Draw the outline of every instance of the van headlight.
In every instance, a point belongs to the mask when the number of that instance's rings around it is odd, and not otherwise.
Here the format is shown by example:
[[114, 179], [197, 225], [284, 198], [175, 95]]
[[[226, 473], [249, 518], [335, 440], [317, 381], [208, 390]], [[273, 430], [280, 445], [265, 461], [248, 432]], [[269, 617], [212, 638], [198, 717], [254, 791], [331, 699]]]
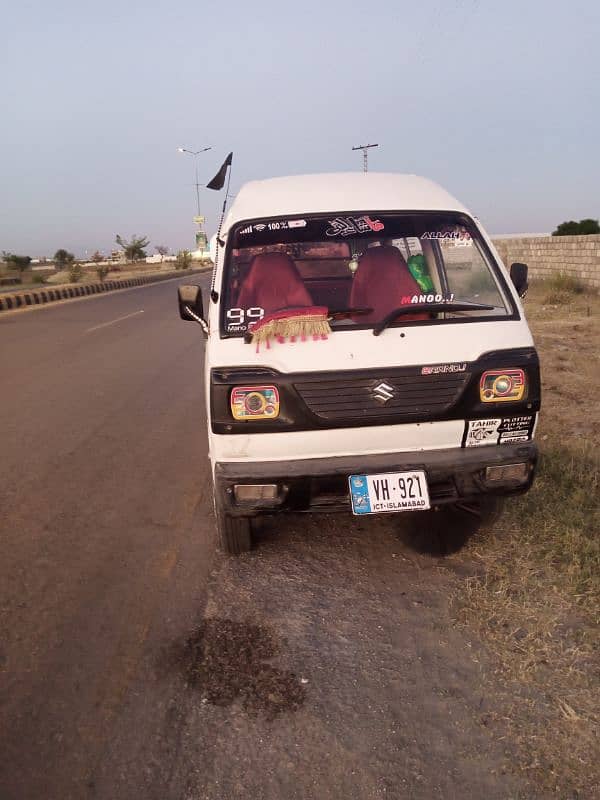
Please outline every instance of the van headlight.
[[488, 370], [482, 374], [480, 382], [480, 399], [482, 403], [498, 402], [521, 401], [525, 395], [526, 389], [526, 377], [523, 369], [511, 368], [512, 369]]
[[280, 406], [278, 389], [274, 386], [254, 386], [252, 387], [234, 387], [231, 392], [230, 403], [231, 411], [235, 420], [276, 419], [279, 415]]

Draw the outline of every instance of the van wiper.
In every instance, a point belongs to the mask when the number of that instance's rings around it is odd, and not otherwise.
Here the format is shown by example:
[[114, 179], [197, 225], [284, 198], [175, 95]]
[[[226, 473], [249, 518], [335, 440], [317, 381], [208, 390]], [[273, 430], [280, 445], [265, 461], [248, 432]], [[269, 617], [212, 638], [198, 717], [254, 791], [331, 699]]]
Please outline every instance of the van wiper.
[[328, 310], [328, 319], [333, 320], [341, 319], [357, 315], [365, 315], [373, 312], [373, 308], [355, 308], [335, 309]]
[[494, 310], [494, 306], [483, 304], [473, 303], [466, 301], [461, 302], [457, 301], [453, 302], [437, 302], [405, 305], [395, 309], [373, 327], [373, 335], [378, 336], [392, 322], [399, 316], [409, 315], [417, 313], [430, 312], [459, 311], [469, 311], [478, 310], [487, 311]]

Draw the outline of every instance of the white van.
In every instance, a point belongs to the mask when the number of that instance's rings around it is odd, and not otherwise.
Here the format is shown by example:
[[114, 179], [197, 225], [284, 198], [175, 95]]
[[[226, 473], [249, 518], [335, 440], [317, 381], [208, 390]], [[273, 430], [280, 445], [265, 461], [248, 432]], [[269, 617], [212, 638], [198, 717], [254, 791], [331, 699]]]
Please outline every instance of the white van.
[[538, 455], [533, 439], [540, 403], [539, 361], [520, 300], [527, 288], [527, 266], [514, 263], [509, 277], [485, 231], [467, 209], [443, 189], [425, 178], [410, 175], [349, 173], [297, 176], [250, 182], [242, 188], [226, 216], [217, 241], [212, 290], [203, 300], [199, 286], [179, 287], [180, 317], [201, 323], [207, 337], [205, 371], [209, 445], [220, 544], [227, 553], [239, 553], [251, 547], [251, 518], [262, 513], [343, 510], [358, 515], [462, 507], [477, 511], [487, 508], [489, 499], [528, 491]]

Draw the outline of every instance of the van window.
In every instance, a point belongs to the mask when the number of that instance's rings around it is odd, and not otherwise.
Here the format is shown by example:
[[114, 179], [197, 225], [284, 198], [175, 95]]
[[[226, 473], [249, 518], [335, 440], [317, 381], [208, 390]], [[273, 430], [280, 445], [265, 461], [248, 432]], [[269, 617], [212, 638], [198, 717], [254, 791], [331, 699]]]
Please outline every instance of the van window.
[[444, 270], [447, 277], [449, 290], [456, 298], [494, 305], [498, 304], [501, 294], [497, 280], [491, 271], [476, 239], [469, 237], [462, 240], [440, 242], [440, 249]]
[[[319, 306], [328, 308], [333, 331], [371, 327], [399, 307], [409, 305], [411, 309], [396, 320], [393, 325], [442, 323], [458, 316], [466, 320], [498, 319], [515, 312], [502, 278], [488, 256], [476, 228], [468, 219], [457, 214], [425, 213], [401, 214], [356, 212], [297, 218], [270, 219], [239, 224], [230, 232], [223, 277], [221, 331], [224, 336], [243, 335], [259, 319], [287, 308]], [[456, 301], [489, 305], [488, 309], [433, 311], [419, 308], [432, 301], [448, 303]]]

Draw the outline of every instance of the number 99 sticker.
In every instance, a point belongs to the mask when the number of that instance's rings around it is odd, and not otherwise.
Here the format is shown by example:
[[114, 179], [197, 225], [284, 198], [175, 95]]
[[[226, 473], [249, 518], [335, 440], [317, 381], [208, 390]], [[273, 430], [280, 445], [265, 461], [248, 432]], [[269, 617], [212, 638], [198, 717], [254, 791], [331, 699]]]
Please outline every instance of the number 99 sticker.
[[260, 307], [251, 307], [247, 309], [239, 308], [234, 308], [228, 309], [226, 313], [227, 323], [227, 332], [244, 332], [250, 329], [252, 325], [261, 320], [264, 316], [264, 309]]

